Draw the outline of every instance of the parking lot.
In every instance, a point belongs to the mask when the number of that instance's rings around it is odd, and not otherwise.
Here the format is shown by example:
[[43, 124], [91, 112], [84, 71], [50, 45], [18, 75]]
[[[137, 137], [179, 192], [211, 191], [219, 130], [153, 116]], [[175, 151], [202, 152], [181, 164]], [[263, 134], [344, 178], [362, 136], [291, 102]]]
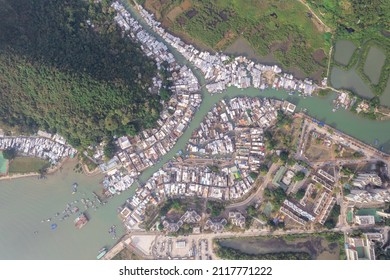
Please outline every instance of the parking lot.
[[161, 259], [186, 259], [207, 260], [212, 258], [210, 248], [210, 241], [206, 239], [201, 236], [175, 237], [164, 236], [158, 236], [152, 246], [152, 254], [154, 258]]

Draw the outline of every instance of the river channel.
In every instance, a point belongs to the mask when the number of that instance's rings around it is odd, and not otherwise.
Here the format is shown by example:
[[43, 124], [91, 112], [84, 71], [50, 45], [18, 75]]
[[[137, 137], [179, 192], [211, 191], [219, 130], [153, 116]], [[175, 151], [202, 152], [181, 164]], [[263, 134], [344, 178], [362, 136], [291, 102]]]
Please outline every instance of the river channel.
[[[102, 246], [111, 247], [115, 242], [108, 233], [110, 226], [116, 224], [119, 238], [123, 233], [117, 213], [117, 208], [123, 204], [125, 200], [134, 194], [136, 185], [110, 200], [108, 204], [100, 207], [95, 211], [87, 210], [90, 221], [85, 227], [79, 230], [75, 229], [73, 222], [74, 216], [64, 221], [56, 221], [55, 213], [62, 211], [67, 203], [87, 197], [92, 198], [92, 190], [100, 194], [102, 175], [90, 177], [73, 172], [75, 161], [68, 161], [62, 171], [49, 176], [44, 180], [39, 180], [35, 178], [26, 178], [0, 181], [1, 194], [0, 199], [0, 259], [94, 259]], [[269, 89], [262, 92], [252, 88], [241, 90], [234, 88], [229, 88], [225, 93], [211, 95], [202, 87], [203, 100], [190, 125], [170, 152], [161, 158], [160, 162], [144, 171], [139, 180], [142, 184], [165, 163], [173, 158], [179, 150], [183, 150], [194, 130], [198, 128], [200, 123], [209, 110], [219, 101], [224, 98], [232, 98], [238, 96], [265, 97], [289, 100], [298, 106], [298, 110], [305, 108], [308, 114], [338, 129], [369, 144], [373, 144], [376, 139], [378, 147], [383, 146], [384, 151], [390, 151], [390, 121], [381, 122], [364, 119], [344, 110], [338, 110], [332, 113], [332, 100], [335, 95], [330, 95], [325, 98], [315, 97], [302, 98], [297, 96], [289, 96], [286, 91]], [[190, 67], [203, 85], [204, 80], [200, 73], [193, 67], [179, 54], [170, 48], [178, 61]], [[80, 184], [77, 194], [71, 195], [71, 187], [74, 182]], [[142, 26], [158, 38], [162, 39], [147, 27], [141, 19]], [[53, 218], [51, 222], [41, 222], [41, 219]], [[53, 222], [59, 226], [54, 230], [50, 229]], [[139, 19], [138, 15], [131, 9], [132, 15]]]

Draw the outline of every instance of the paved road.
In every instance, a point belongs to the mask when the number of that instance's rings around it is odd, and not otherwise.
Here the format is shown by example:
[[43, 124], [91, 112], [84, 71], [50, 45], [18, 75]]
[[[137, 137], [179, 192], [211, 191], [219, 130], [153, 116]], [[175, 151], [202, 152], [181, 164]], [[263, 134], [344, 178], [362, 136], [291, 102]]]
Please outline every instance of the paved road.
[[274, 173], [278, 167], [279, 165], [273, 163], [270, 168], [267, 174], [264, 178], [264, 179], [259, 176], [256, 180], [255, 185], [260, 181], [257, 181], [263, 179], [263, 181], [254, 194], [250, 195], [248, 198], [243, 201], [236, 203], [231, 204], [226, 207], [226, 209], [232, 209], [245, 210], [245, 208], [249, 206], [253, 203], [262, 199], [264, 190], [269, 183], [272, 179]]

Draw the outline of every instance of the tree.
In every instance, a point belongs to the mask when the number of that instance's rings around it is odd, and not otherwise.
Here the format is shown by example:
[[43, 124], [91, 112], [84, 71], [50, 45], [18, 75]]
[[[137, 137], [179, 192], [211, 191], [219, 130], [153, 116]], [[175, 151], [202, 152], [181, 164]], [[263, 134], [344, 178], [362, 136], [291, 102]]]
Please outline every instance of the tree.
[[306, 191], [304, 190], [306, 189], [301, 189], [303, 188], [299, 189], [295, 195], [295, 197], [297, 200], [301, 200], [304, 196]]
[[258, 173], [252, 171], [252, 172], [249, 173], [249, 176], [254, 180], [256, 180], [257, 176], [258, 178]]
[[265, 164], [261, 164], [260, 167], [260, 174], [263, 175], [267, 174], [269, 170], [268, 166]]
[[220, 171], [219, 167], [215, 165], [212, 165], [208, 166], [211, 171], [215, 173], [219, 173]]
[[209, 208], [212, 217], [216, 217], [220, 215], [225, 210], [225, 206], [222, 202], [214, 201], [208, 201], [207, 204], [207, 208]]
[[13, 160], [17, 155], [17, 150], [14, 148], [9, 148], [5, 149], [2, 153], [3, 153], [3, 157], [8, 160]]
[[165, 101], [168, 101], [170, 98], [171, 94], [167, 89], [163, 88], [161, 88], [160, 93], [161, 99]]
[[247, 206], [246, 212], [247, 210], [247, 214], [251, 216], [255, 216], [257, 215], [257, 211], [255, 207], [252, 205], [248, 207]]
[[280, 158], [283, 162], [287, 162], [289, 155], [290, 154], [286, 151], [281, 151], [280, 154]]
[[295, 174], [294, 179], [294, 181], [302, 181], [305, 177], [305, 173], [301, 171], [299, 171]]
[[110, 159], [114, 156], [117, 151], [117, 145], [113, 142], [115, 141], [111, 140], [105, 145], [104, 150], [104, 154], [106, 158]]

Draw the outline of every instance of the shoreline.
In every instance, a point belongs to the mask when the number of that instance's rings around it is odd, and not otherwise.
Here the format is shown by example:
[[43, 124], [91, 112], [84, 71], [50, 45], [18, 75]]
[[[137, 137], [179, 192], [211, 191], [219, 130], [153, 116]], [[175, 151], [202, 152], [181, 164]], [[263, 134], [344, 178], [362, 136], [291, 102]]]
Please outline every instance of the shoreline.
[[0, 181], [5, 180], [12, 180], [22, 178], [30, 177], [34, 176], [38, 176], [41, 174], [34, 172], [30, 172], [32, 173], [22, 173], [24, 174], [19, 173], [14, 175], [7, 175], [0, 177]]

